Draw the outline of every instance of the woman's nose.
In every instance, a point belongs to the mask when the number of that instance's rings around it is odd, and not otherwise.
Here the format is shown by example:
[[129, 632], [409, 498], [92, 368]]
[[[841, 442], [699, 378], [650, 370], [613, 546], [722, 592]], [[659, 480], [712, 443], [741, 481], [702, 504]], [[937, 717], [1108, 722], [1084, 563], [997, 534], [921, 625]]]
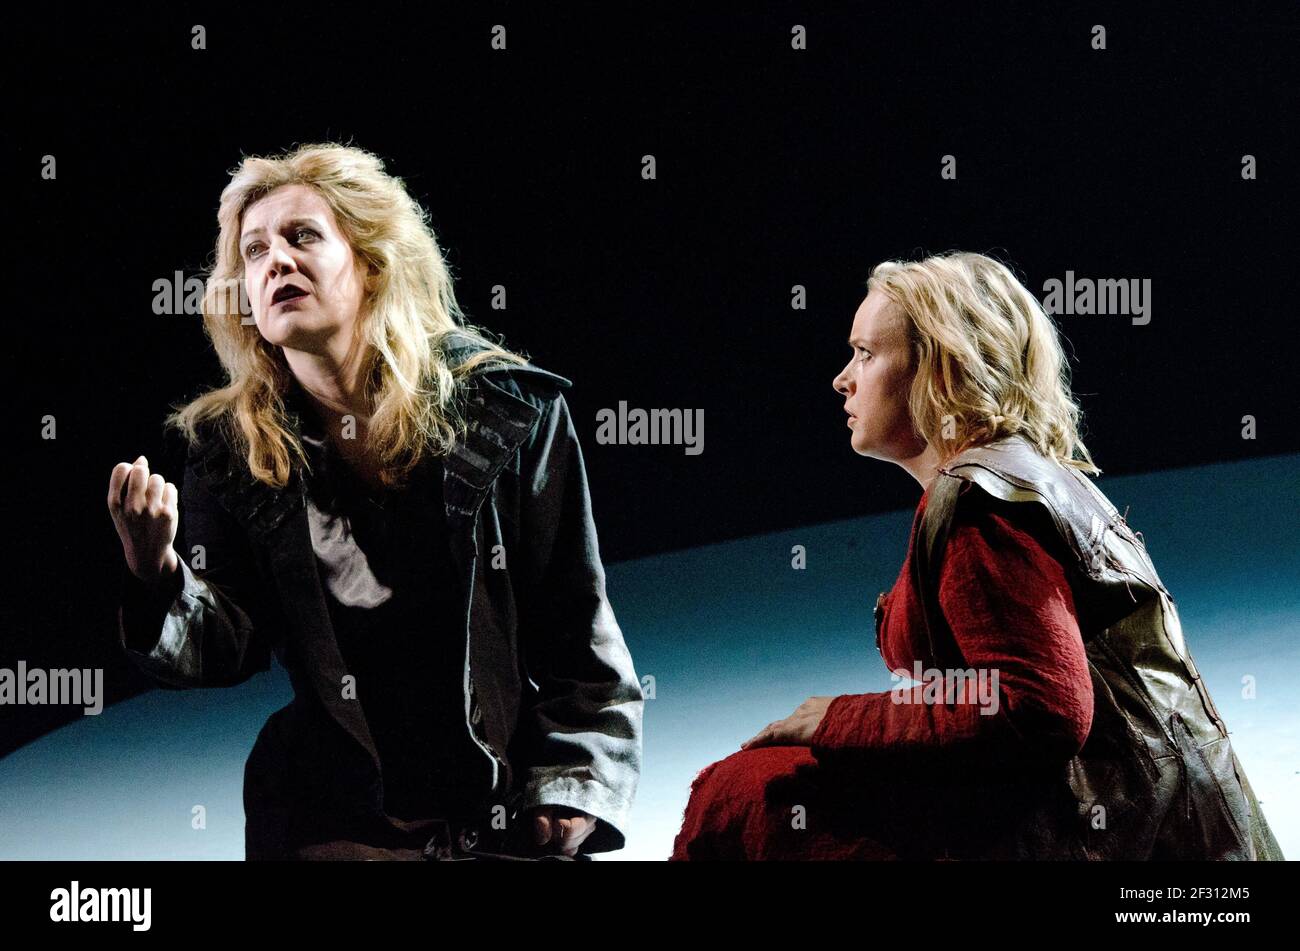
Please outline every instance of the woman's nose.
[[293, 259], [287, 252], [287, 246], [283, 243], [275, 241], [268, 251], [270, 268], [277, 273], [282, 273], [287, 270], [295, 267]]
[[840, 371], [832, 381], [832, 385], [835, 390], [843, 395], [848, 395], [847, 388], [847, 383], [844, 379], [844, 371]]

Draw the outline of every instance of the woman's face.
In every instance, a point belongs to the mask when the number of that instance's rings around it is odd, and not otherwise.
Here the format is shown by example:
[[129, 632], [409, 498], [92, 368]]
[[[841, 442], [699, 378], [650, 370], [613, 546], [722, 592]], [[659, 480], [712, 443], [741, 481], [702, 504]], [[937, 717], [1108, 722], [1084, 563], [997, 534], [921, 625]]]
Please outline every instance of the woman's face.
[[[245, 209], [239, 247], [244, 264], [246, 288], [258, 330], [268, 342], [289, 349], [324, 355], [346, 353], [365, 293], [364, 276], [352, 248], [339, 229], [330, 207], [314, 189], [304, 185], [281, 186]], [[296, 288], [302, 294], [284, 297]]]
[[850, 331], [849, 344], [854, 351], [850, 361], [833, 380], [834, 389], [843, 395], [852, 448], [859, 454], [889, 461], [911, 459], [924, 450], [927, 444], [914, 431], [908, 407], [908, 398], [915, 371], [912, 352], [908, 341], [906, 318], [886, 295], [873, 289], [858, 308]]

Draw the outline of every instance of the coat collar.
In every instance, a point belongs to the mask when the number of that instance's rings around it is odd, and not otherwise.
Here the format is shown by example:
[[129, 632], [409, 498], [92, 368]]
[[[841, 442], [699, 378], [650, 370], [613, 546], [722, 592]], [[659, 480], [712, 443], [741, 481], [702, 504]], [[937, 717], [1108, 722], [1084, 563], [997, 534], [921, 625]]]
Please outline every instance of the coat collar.
[[[529, 364], [491, 363], [474, 372], [464, 386], [462, 412], [467, 429], [444, 460], [443, 498], [450, 528], [463, 527], [471, 522], [483, 497], [516, 450], [527, 439], [541, 414], [539, 408], [517, 395], [518, 387], [505, 382], [506, 375], [543, 380], [558, 388], [572, 385], [566, 378]], [[278, 490], [253, 478], [223, 439], [212, 439], [199, 451], [199, 466], [215, 493], [255, 539], [265, 541], [290, 518], [305, 510], [305, 488], [300, 463], [295, 459], [286, 488]], [[291, 384], [284, 398], [286, 423], [297, 438], [322, 434], [297, 384]], [[458, 333], [449, 335], [444, 350], [450, 362], [459, 363], [482, 347], [472, 338]]]

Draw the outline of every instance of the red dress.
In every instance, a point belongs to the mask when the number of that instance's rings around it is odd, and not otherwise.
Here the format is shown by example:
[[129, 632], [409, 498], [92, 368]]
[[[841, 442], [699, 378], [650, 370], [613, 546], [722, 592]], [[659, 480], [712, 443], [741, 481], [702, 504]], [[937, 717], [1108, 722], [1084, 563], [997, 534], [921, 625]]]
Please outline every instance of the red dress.
[[[987, 677], [983, 693], [966, 693], [964, 703], [925, 702], [925, 686], [835, 697], [808, 746], [765, 746], [737, 752], [703, 769], [696, 777], [670, 859], [884, 859], [976, 857], [1043, 788], [1032, 781], [1037, 766], [1076, 755], [1090, 732], [1093, 709], [1092, 681], [1065, 566], [1071, 563], [1046, 514], [1029, 505], [1000, 502], [971, 491], [956, 509], [941, 574], [938, 600], [967, 666], [997, 672], [996, 691]], [[881, 596], [880, 651], [889, 669], [913, 678], [915, 660], [930, 668], [923, 616], [910, 578], [912, 551], [928, 491], [919, 503], [907, 555], [891, 592]], [[894, 702], [908, 693], [913, 703]]]

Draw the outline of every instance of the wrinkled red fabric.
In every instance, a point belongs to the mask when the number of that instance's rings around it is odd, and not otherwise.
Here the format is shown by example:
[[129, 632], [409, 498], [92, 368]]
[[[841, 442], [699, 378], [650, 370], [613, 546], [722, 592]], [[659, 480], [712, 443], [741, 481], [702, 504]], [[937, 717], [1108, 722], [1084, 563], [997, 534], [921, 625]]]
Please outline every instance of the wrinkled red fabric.
[[[982, 836], [996, 835], [999, 816], [1013, 816], [1035, 792], [1033, 783], [1021, 780], [1038, 766], [1070, 758], [1080, 750], [1092, 726], [1092, 682], [1067, 571], [1068, 554], [1047, 518], [1030, 506], [999, 503], [983, 495], [958, 504], [945, 553], [937, 598], [967, 667], [998, 670], [997, 713], [983, 714], [976, 694], [953, 696], [954, 703], [924, 702], [924, 686], [835, 697], [807, 746], [767, 746], [738, 751], [697, 774], [670, 859], [865, 859], [944, 858]], [[931, 668], [921, 606], [911, 580], [912, 547], [929, 492], [919, 502], [906, 557], [891, 591], [881, 597], [880, 650], [887, 667], [912, 679], [914, 661]], [[894, 702], [907, 692], [914, 703]]]

